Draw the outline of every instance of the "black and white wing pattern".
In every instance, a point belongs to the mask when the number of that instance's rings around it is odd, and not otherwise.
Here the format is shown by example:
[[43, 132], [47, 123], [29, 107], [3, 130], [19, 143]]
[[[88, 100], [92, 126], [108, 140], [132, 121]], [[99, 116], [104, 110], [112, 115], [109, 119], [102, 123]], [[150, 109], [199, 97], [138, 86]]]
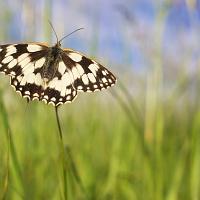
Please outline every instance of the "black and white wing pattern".
[[41, 95], [42, 89], [42, 80], [40, 74], [41, 69], [45, 61], [45, 58], [49, 47], [43, 44], [38, 44], [32, 43], [34, 44], [16, 44], [0, 45], [0, 72], [10, 76], [10, 82], [13, 87], [21, 96], [26, 97], [31, 100], [37, 98]]
[[30, 64], [46, 56], [48, 50], [48, 46], [38, 43], [31, 43], [29, 44], [14, 44], [0, 45], [0, 72], [11, 76], [17, 76], [23, 74], [24, 68], [25, 67], [30, 66]]
[[42, 43], [29, 43], [27, 44], [16, 44], [0, 45], [0, 72], [10, 76], [10, 82], [16, 91], [23, 97], [25, 97], [29, 100], [34, 100], [36, 99], [55, 106], [73, 101], [77, 95], [77, 91], [92, 92], [107, 88], [113, 85], [117, 81], [114, 75], [104, 67], [93, 60], [88, 58], [81, 54], [70, 49], [61, 49], [60, 44], [50, 47]]
[[90, 92], [98, 91], [104, 89], [108, 88], [113, 85], [115, 84], [116, 80], [115, 76], [107, 69], [100, 64], [93, 60], [88, 58], [82, 54], [71, 49], [64, 49], [64, 54], [62, 55], [62, 59], [66, 67], [66, 72], [70, 73], [71, 76], [73, 80], [73, 84], [75, 88], [77, 91]]

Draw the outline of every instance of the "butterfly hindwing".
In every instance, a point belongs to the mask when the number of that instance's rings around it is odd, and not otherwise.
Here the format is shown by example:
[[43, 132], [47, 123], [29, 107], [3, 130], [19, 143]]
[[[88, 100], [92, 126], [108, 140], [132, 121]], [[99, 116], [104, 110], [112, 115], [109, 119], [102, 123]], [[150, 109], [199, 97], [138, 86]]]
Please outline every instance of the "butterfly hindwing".
[[[71, 84], [66, 86], [66, 82], [63, 82], [63, 80], [58, 80], [55, 76], [55, 78], [51, 80], [46, 88], [44, 88], [44, 83], [39, 73], [37, 75], [29, 80], [33, 80], [32, 82], [28, 80], [28, 81], [29, 82], [23, 83], [23, 77], [25, 76], [17, 77], [11, 77], [11, 85], [14, 86], [15, 90], [21, 94], [21, 96], [25, 97], [31, 100], [37, 99], [38, 100], [43, 101], [48, 104], [51, 104], [55, 106], [69, 102], [72, 102], [75, 97], [76, 97], [77, 93], [77, 91], [73, 88]], [[31, 73], [30, 76], [32, 76]]]
[[73, 79], [70, 77], [70, 73], [66, 70], [66, 67], [63, 61], [61, 60], [58, 65], [58, 68], [56, 73], [53, 79], [49, 82], [47, 87], [41, 97], [45, 102], [54, 104], [54, 105], [58, 106], [58, 105], [66, 103], [71, 102], [74, 100], [77, 95], [77, 91], [74, 87], [73, 83]]

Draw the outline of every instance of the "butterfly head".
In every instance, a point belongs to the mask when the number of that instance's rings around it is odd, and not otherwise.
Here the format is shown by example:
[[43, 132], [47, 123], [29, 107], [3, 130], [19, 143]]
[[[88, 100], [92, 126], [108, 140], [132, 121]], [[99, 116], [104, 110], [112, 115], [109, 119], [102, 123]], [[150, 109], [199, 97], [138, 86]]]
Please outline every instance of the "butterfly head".
[[61, 46], [61, 42], [59, 41], [58, 40], [54, 46], [56, 48], [60, 48]]

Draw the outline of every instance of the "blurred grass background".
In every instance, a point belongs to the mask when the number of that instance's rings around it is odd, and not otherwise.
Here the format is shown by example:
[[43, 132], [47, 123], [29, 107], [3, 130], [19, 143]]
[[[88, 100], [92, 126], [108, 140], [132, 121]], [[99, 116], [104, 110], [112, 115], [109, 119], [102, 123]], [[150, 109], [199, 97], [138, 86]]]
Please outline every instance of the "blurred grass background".
[[1, 74], [0, 98], [0, 199], [65, 199], [95, 199], [178, 200], [200, 200], [200, 120], [199, 89], [200, 83], [199, 74], [199, 50], [200, 0], [167, 0], [159, 2], [151, 0], [127, 0], [123, 2], [111, 1], [74, 1], [70, 0], [46, 1], [27, 1], [17, 0], [15, 1], [0, 1], [0, 23], [1, 27], [0, 36], [1, 43], [33, 41], [55, 42], [55, 38], [48, 23], [49, 18], [52, 22], [57, 32], [60, 37], [80, 27], [85, 27], [83, 31], [75, 34], [63, 41], [63, 46], [75, 49], [95, 58], [110, 69], [118, 78], [118, 84], [107, 91], [91, 94], [80, 94], [74, 102], [60, 107], [59, 112], [66, 150], [64, 162], [66, 169], [65, 184], [63, 180], [62, 165], [63, 160], [60, 151], [60, 144], [54, 109], [39, 102], [32, 102], [27, 106], [26, 101], [22, 99], [12, 90], [6, 77]]

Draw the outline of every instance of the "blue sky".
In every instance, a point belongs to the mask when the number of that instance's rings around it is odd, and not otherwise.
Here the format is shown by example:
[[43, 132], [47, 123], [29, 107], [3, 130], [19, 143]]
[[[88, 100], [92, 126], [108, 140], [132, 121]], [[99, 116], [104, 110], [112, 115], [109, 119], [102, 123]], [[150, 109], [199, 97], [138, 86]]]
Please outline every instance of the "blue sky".
[[[183, 55], [187, 56], [189, 48], [193, 53], [189, 59], [198, 57], [199, 53], [199, 45], [197, 45], [199, 41], [200, 11], [200, 0], [193, 1], [179, 0], [168, 1], [138, 0], [126, 0], [122, 1], [110, 0], [87, 0], [83, 1], [77, 0], [65, 0], [47, 1], [43, 0], [33, 1], [9, 0], [0, 2], [1, 8], [5, 8], [0, 15], [0, 21], [1, 25], [9, 24], [6, 36], [1, 43], [27, 40], [40, 41], [47, 41], [45, 30], [48, 18], [52, 21], [57, 32], [60, 37], [80, 27], [84, 27], [85, 29], [67, 38], [63, 43], [64, 46], [70, 47], [99, 58], [115, 65], [121, 65], [126, 64], [127, 67], [131, 67], [143, 70], [151, 66], [151, 53], [154, 52], [158, 36], [157, 33], [160, 28], [164, 28], [161, 42], [163, 56], [169, 58], [173, 61], [181, 60]], [[158, 24], [160, 13], [164, 15], [163, 19]], [[54, 36], [52, 40], [55, 41]]]

